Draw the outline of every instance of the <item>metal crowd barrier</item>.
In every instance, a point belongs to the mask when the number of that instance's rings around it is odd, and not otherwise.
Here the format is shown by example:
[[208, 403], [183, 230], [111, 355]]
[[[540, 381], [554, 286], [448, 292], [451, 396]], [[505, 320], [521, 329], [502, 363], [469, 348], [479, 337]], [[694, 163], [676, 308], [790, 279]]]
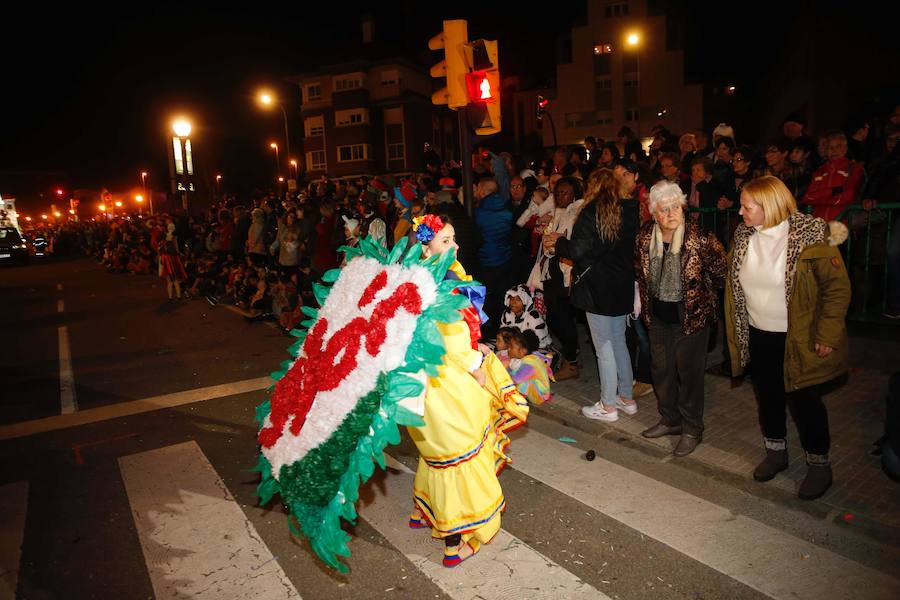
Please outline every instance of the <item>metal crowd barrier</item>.
[[[840, 246], [851, 280], [853, 296], [848, 318], [855, 320], [869, 320], [882, 321], [881, 314], [888, 309], [891, 290], [890, 279], [900, 277], [900, 203], [883, 203], [868, 211], [861, 205], [849, 205], [837, 218], [849, 227], [849, 239]], [[696, 219], [702, 228], [715, 232], [726, 249], [730, 248], [734, 229], [740, 221], [737, 207], [724, 210], [709, 208], [690, 208], [688, 218]], [[811, 207], [805, 206], [803, 210], [811, 213]], [[900, 307], [892, 307], [895, 311]]]

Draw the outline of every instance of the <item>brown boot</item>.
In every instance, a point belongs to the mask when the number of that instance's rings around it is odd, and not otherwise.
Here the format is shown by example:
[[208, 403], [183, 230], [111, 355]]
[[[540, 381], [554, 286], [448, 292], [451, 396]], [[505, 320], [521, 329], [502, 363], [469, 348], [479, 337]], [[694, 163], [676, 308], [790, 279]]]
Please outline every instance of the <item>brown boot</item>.
[[832, 484], [832, 470], [828, 455], [815, 455], [807, 453], [808, 472], [800, 486], [798, 492], [798, 497], [803, 500], [814, 500], [824, 495]]
[[563, 359], [561, 366], [554, 374], [556, 380], [561, 381], [574, 378], [578, 378], [580, 375], [580, 371], [571, 363]]

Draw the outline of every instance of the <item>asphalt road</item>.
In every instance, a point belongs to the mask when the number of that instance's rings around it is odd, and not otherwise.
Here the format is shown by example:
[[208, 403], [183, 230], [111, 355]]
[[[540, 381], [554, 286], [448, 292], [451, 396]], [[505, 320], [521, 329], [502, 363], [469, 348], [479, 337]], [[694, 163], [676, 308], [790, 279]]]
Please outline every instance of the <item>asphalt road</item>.
[[[613, 438], [598, 439], [535, 415], [512, 443], [513, 465], [500, 478], [510, 506], [503, 518], [503, 547], [491, 548], [453, 571], [439, 567], [440, 545], [412, 539], [403, 519], [410, 506], [389, 492], [405, 475], [400, 465], [415, 469], [416, 450], [407, 437], [389, 452], [398, 468], [378, 473], [362, 491], [361, 516], [352, 532], [349, 576], [326, 569], [303, 541], [291, 537], [280, 504], [256, 505], [254, 407], [267, 396], [264, 388], [131, 415], [137, 401], [263, 377], [285, 359], [291, 339], [263, 323], [250, 324], [224, 307], [211, 308], [202, 300], [166, 303], [164, 285], [156, 278], [108, 274], [92, 261], [77, 259], [0, 270], [0, 348], [0, 597], [43, 598], [400, 598], [897, 598], [899, 548], [857, 535], [812, 514], [756, 496], [739, 487]], [[130, 461], [143, 456], [155, 470], [154, 453], [195, 447], [211, 468], [187, 467], [199, 480], [148, 511], [137, 506], [147, 499], [133, 482], [152, 471], [136, 472]], [[76, 426], [61, 419], [59, 328], [67, 327], [78, 415], [99, 414], [91, 409], [109, 407], [102, 419]], [[217, 547], [249, 531], [259, 549], [247, 564], [218, 557]], [[201, 477], [224, 483], [222, 499], [201, 491]], [[215, 500], [219, 517], [212, 524], [201, 521], [198, 511]], [[172, 542], [178, 519], [186, 519], [190, 536]], [[163, 489], [172, 482], [159, 474], [149, 485]], [[588, 448], [601, 457], [589, 464], [582, 456]], [[200, 565], [185, 576], [185, 564]], [[207, 578], [219, 587], [198, 586]], [[26, 435], [32, 423], [46, 424]]]

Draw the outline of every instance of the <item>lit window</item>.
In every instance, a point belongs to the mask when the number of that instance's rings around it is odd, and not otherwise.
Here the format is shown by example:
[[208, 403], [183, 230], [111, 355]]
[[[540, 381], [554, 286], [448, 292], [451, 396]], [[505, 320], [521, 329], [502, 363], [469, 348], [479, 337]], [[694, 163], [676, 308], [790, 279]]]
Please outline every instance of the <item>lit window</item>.
[[598, 44], [593, 47], [593, 51], [594, 55], [611, 54], [612, 52], [612, 45], [607, 43], [603, 44]]
[[318, 150], [307, 152], [307, 162], [310, 170], [324, 170], [326, 167], [326, 158], [324, 150]]
[[726, 86], [724, 89], [725, 94], [728, 95], [734, 95], [736, 91], [736, 86], [730, 85], [732, 86]]
[[309, 117], [304, 120], [305, 134], [308, 137], [324, 136], [324, 118], [321, 114], [317, 116]]
[[362, 76], [358, 74], [348, 76], [336, 77], [334, 80], [334, 87], [335, 91], [344, 91], [358, 89], [363, 86]]

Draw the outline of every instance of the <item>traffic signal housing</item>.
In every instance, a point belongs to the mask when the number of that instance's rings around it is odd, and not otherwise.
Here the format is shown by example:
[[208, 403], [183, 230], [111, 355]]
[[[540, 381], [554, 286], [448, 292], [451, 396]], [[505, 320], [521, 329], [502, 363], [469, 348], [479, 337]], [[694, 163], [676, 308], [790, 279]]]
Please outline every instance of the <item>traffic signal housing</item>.
[[471, 71], [466, 75], [467, 90], [469, 102], [468, 110], [470, 123], [478, 135], [491, 135], [501, 132], [501, 94], [498, 49], [496, 40], [486, 40], [480, 39], [472, 42], [466, 46], [466, 53], [467, 65]]
[[432, 50], [443, 50], [445, 59], [430, 68], [431, 76], [437, 78], [446, 77], [447, 86], [433, 93], [432, 98], [433, 104], [445, 104], [454, 109], [465, 107], [469, 102], [466, 86], [466, 76], [469, 70], [466, 63], [467, 27], [467, 20], [444, 20], [443, 25], [443, 31], [429, 40], [428, 46]]

